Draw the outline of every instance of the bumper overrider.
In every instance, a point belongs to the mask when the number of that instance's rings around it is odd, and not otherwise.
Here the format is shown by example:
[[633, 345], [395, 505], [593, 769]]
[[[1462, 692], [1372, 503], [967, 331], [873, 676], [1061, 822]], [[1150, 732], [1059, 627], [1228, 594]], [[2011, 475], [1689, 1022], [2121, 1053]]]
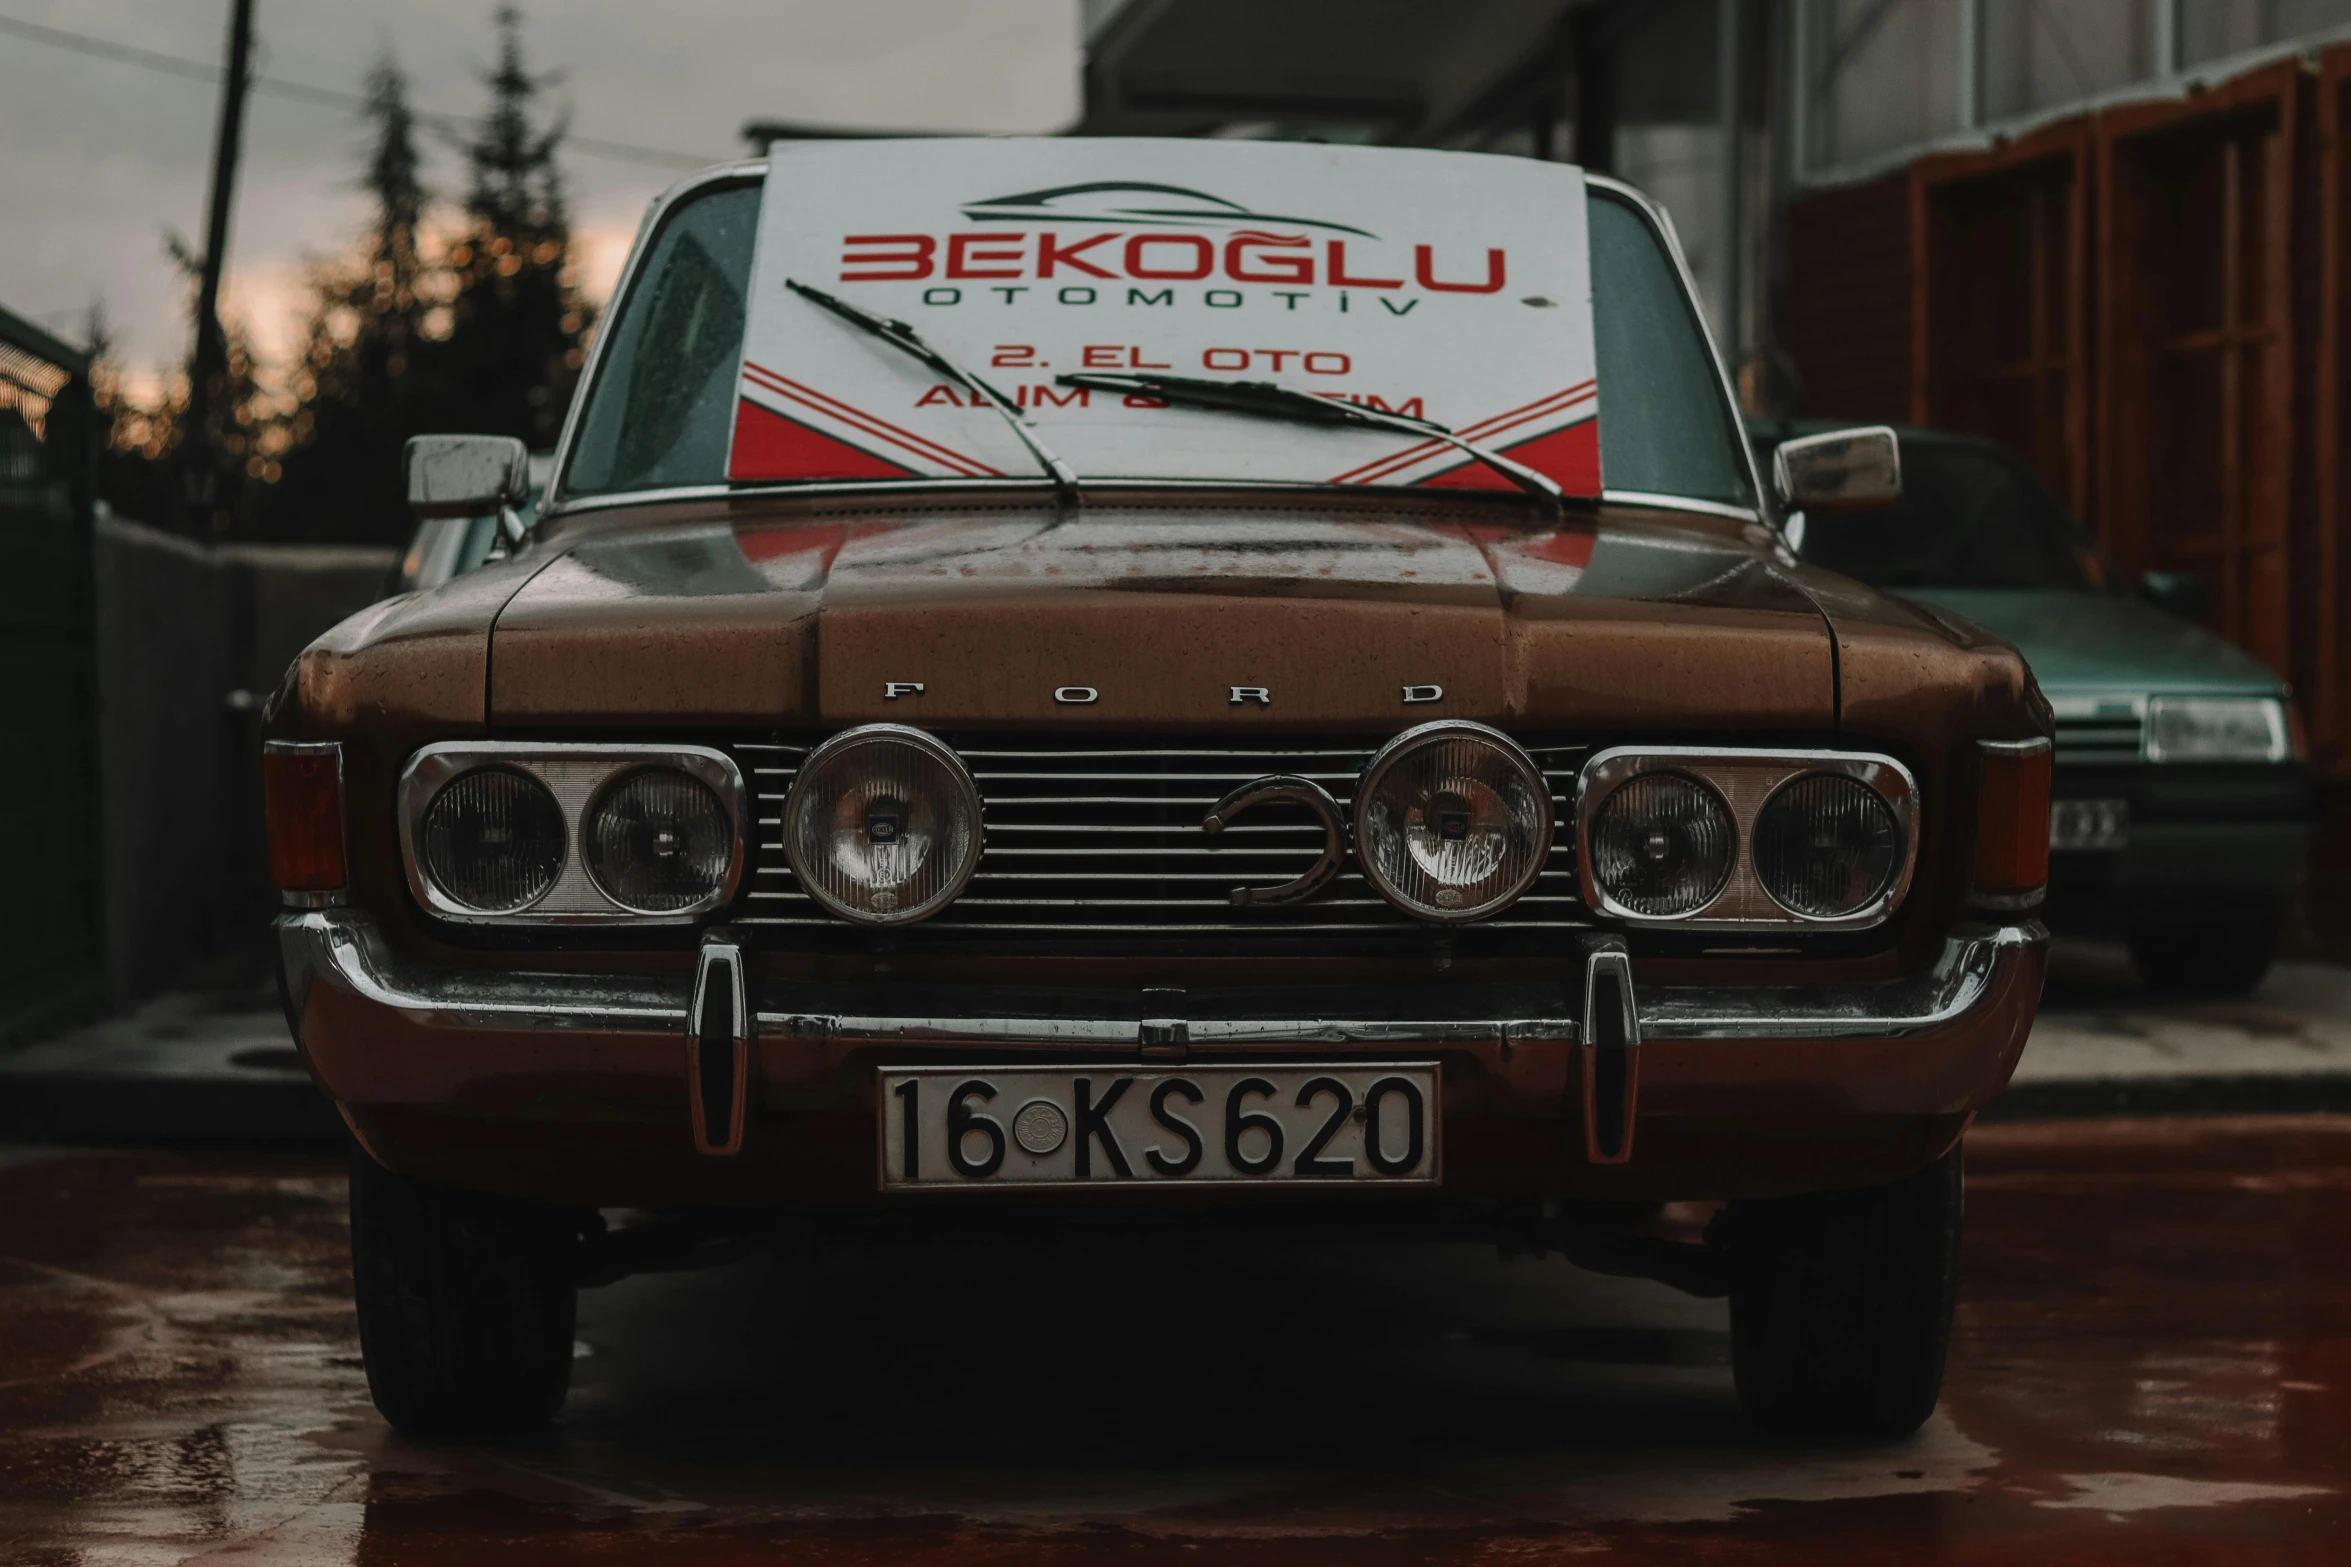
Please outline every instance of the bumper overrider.
[[2005, 1086], [2025, 1042], [2042, 983], [2047, 932], [2036, 922], [1960, 926], [1917, 973], [1870, 983], [1637, 987], [1619, 943], [1594, 937], [1554, 984], [1127, 991], [782, 981], [756, 976], [756, 958], [712, 931], [695, 972], [666, 977], [440, 968], [398, 953], [365, 912], [327, 907], [278, 919], [289, 1023], [319, 1083], [370, 1149], [393, 1168], [499, 1189], [599, 1202], [873, 1200], [874, 1074], [882, 1065], [973, 1062], [1146, 1066], [1260, 1060], [1439, 1060], [1447, 1124], [1477, 1129], [1448, 1135], [1449, 1195], [1731, 1196], [1861, 1182], [1933, 1159]]

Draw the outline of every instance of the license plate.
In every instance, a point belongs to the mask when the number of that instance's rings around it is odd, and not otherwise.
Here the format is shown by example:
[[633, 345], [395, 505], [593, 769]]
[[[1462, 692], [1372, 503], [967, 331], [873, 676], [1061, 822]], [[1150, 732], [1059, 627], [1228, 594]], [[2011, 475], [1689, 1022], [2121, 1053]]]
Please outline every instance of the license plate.
[[1138, 1070], [1130, 1067], [884, 1069], [879, 1078], [881, 1182], [884, 1189], [971, 1189], [1052, 1186], [1433, 1186], [1439, 1181], [1441, 1148], [1437, 1066], [1431, 1062], [1367, 1066], [1269, 1065]]
[[2051, 849], [2056, 850], [2111, 850], [2123, 848], [2128, 840], [2130, 815], [2128, 801], [2123, 799], [2067, 799], [2051, 802]]

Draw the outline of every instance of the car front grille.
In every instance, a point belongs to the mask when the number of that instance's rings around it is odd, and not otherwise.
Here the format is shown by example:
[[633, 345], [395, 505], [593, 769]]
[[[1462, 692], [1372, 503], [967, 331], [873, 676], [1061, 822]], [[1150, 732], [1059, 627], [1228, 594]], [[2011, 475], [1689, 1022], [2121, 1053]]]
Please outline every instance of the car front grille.
[[2139, 763], [2143, 757], [2145, 718], [2143, 703], [2121, 700], [2080, 700], [2055, 703], [2055, 761], [2067, 765], [2103, 765]]
[[[1352, 866], [1311, 902], [1287, 907], [1235, 907], [1232, 888], [1277, 886], [1305, 874], [1323, 847], [1323, 830], [1305, 808], [1279, 802], [1256, 807], [1212, 839], [1200, 823], [1217, 800], [1244, 783], [1278, 773], [1304, 776], [1350, 807], [1357, 777], [1378, 745], [1307, 737], [1223, 744], [1199, 737], [1089, 737], [1083, 742], [1046, 735], [945, 736], [970, 768], [982, 798], [986, 844], [977, 872], [958, 900], [914, 929], [929, 933], [1115, 937], [1289, 931], [1312, 934], [1426, 929], [1382, 899]], [[777, 741], [735, 746], [755, 798], [756, 850], [738, 924], [846, 928], [796, 886], [782, 848], [782, 803], [808, 746]], [[1578, 893], [1569, 831], [1574, 781], [1589, 747], [1581, 744], [1527, 744], [1550, 784], [1557, 831], [1549, 865], [1532, 890], [1478, 930], [1559, 930], [1590, 924]]]

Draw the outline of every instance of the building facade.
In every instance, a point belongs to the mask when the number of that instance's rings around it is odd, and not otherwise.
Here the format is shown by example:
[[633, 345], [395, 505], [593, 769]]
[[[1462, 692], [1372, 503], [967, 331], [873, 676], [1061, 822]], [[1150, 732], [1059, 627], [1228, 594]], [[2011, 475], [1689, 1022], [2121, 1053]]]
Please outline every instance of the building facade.
[[1788, 9], [1790, 81], [1780, 121], [1794, 173], [1783, 201], [1772, 345], [1792, 402], [1811, 415], [1905, 421], [1984, 434], [2021, 450], [2104, 542], [2127, 578], [2152, 570], [2196, 572], [2210, 587], [2206, 622], [2291, 680], [2316, 755], [2337, 775], [2351, 773], [2351, 474], [2346, 474], [2345, 226], [2351, 98], [2351, 4], [2331, 0], [1820, 0]]

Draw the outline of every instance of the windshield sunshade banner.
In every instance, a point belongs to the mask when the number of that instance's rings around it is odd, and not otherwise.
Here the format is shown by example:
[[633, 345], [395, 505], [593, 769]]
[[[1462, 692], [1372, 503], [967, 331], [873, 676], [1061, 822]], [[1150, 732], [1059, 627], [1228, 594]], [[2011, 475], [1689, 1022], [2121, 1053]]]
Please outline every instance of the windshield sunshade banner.
[[909, 325], [947, 358], [1019, 404], [1039, 438], [1084, 479], [1170, 479], [1511, 488], [1510, 482], [1449, 445], [1403, 433], [1307, 424], [1163, 403], [1144, 394], [1057, 385], [1060, 373], [1162, 374], [1258, 382], [1427, 419], [1549, 476], [1571, 495], [1598, 495], [1601, 477], [1583, 173], [1572, 166], [1496, 156], [1298, 144], [1125, 139], [970, 139], [780, 146], [770, 153], [728, 473], [736, 481], [1036, 477], [1038, 462], [978, 394], [786, 287], [788, 279]]

